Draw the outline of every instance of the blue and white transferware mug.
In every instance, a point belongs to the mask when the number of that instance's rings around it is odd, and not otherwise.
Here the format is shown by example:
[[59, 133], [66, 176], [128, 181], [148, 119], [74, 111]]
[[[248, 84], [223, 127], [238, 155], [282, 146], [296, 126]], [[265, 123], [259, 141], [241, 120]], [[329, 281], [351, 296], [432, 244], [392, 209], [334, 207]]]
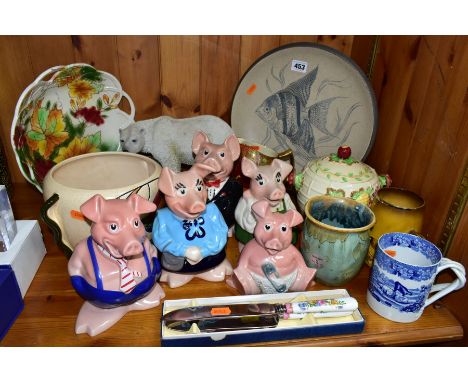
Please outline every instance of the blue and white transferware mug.
[[[447, 294], [464, 286], [466, 281], [465, 268], [459, 263], [443, 257], [441, 251], [432, 243], [420, 237], [411, 234], [394, 232], [382, 235], [379, 239], [367, 293], [367, 303], [375, 312], [387, 319], [398, 322], [414, 322], [422, 315], [424, 308]], [[451, 283], [433, 284], [437, 274], [449, 268], [454, 272], [457, 279]], [[437, 293], [429, 297], [433, 292]]]

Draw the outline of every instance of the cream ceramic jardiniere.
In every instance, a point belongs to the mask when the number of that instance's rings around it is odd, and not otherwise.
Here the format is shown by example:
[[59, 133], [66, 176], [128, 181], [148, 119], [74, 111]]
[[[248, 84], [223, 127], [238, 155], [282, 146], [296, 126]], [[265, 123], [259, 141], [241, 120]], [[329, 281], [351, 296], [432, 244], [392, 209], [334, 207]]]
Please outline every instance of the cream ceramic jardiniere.
[[161, 170], [161, 166], [151, 159], [141, 155], [123, 152], [103, 152], [82, 155], [70, 158], [58, 164], [51, 169], [44, 180], [44, 197], [45, 201], [41, 213], [44, 220], [53, 231], [55, 239], [68, 256], [78, 242], [88, 236], [90, 231], [90, 225], [84, 218], [80, 211], [80, 207], [83, 203], [96, 194], [102, 195], [105, 199], [116, 198], [126, 198], [133, 193], [137, 193], [148, 200], [153, 201], [158, 191], [158, 181]]

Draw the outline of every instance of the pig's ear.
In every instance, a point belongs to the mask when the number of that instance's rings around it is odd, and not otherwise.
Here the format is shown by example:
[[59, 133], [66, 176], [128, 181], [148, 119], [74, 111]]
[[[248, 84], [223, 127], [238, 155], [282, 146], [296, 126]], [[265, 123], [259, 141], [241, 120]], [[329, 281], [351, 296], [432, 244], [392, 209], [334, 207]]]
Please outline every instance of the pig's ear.
[[258, 220], [264, 218], [270, 213], [270, 207], [268, 201], [264, 200], [262, 200], [254, 203], [251, 208], [255, 218]]
[[272, 162], [272, 166], [280, 169], [282, 180], [284, 180], [289, 174], [293, 169], [293, 166], [287, 162], [284, 161], [279, 159], [274, 159]]
[[100, 220], [101, 214], [102, 209], [105, 202], [105, 200], [100, 194], [96, 194], [80, 206], [80, 210], [83, 215], [88, 219], [93, 222], [97, 222]]
[[226, 139], [224, 143], [224, 144], [229, 150], [230, 151], [232, 160], [234, 161], [238, 159], [240, 155], [240, 145], [237, 137], [233, 134], [230, 134]]
[[200, 149], [205, 143], [210, 143], [209, 139], [205, 133], [201, 131], [198, 131], [194, 136], [192, 142], [192, 152], [196, 155], [197, 155]]
[[194, 163], [192, 167], [196, 172], [198, 174], [203, 178], [204, 178], [209, 174], [215, 172], [215, 169], [207, 164], [203, 163]]
[[165, 195], [171, 196], [175, 196], [175, 192], [173, 182], [173, 178], [175, 174], [172, 170], [167, 167], [163, 167], [163, 168], [160, 175], [158, 183], [159, 190]]
[[247, 177], [251, 178], [255, 176], [258, 170], [257, 166], [254, 162], [249, 159], [243, 156], [241, 164], [242, 173]]
[[137, 194], [132, 194], [127, 200], [127, 201], [135, 212], [140, 215], [146, 213], [152, 212], [156, 210], [156, 208], [157, 208], [155, 204], [151, 202]]
[[302, 223], [303, 222], [303, 218], [300, 213], [293, 209], [291, 210], [290, 210], [285, 213], [285, 217], [289, 220], [289, 226], [292, 227], [293, 227]]

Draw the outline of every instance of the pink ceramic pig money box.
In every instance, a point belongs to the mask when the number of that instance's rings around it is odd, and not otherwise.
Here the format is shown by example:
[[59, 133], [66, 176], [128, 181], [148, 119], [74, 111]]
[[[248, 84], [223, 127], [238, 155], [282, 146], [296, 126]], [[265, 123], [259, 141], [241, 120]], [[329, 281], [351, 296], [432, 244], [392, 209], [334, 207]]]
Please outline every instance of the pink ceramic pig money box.
[[242, 248], [242, 244], [245, 244], [253, 238], [253, 232], [256, 224], [256, 220], [251, 210], [252, 205], [256, 202], [262, 200], [268, 201], [272, 212], [284, 212], [292, 209], [296, 209], [289, 195], [286, 191], [283, 181], [293, 169], [292, 165], [284, 161], [275, 158], [270, 165], [258, 166], [248, 158], [243, 157], [241, 164], [242, 173], [250, 179], [250, 185], [248, 190], [244, 191], [243, 195], [236, 207], [235, 214], [236, 225], [235, 228], [235, 234], [240, 244], [240, 251]]
[[82, 298], [86, 300], [79, 313], [75, 328], [76, 333], [87, 333], [92, 336], [96, 335], [106, 330], [122, 318], [128, 311], [149, 309], [158, 305], [165, 294], [156, 281], [162, 272], [157, 256], [156, 248], [149, 241], [139, 215], [155, 211], [156, 205], [133, 193], [128, 199], [105, 200], [101, 195], [95, 195], [80, 207], [81, 213], [92, 222], [90, 236], [77, 244], [68, 264], [68, 269], [73, 287]]
[[307, 267], [301, 254], [291, 242], [293, 227], [303, 222], [302, 216], [296, 210], [290, 210], [285, 213], [271, 212], [271, 207], [268, 201], [263, 200], [252, 204], [252, 211], [257, 222], [254, 231], [254, 240], [249, 241], [244, 247], [241, 253], [238, 265], [232, 277], [228, 281], [228, 285], [234, 287], [244, 294], [276, 293], [304, 291], [312, 280], [317, 270]]
[[242, 195], [243, 191], [242, 185], [237, 181], [229, 177], [235, 161], [240, 157], [240, 145], [237, 137], [233, 134], [229, 135], [222, 144], [212, 144], [206, 134], [201, 131], [195, 134], [192, 144], [192, 150], [196, 156], [195, 163], [204, 163], [214, 168], [214, 172], [209, 174], [205, 178], [205, 184], [208, 190], [208, 201], [215, 203], [221, 212], [226, 223], [229, 228], [233, 226], [235, 222], [234, 212], [238, 202]]
[[166, 167], [163, 168], [159, 179], [159, 189], [165, 196], [167, 207], [158, 210], [153, 227], [153, 242], [159, 250], [163, 271], [160, 280], [168, 283], [171, 288], [183, 285], [190, 281], [195, 276], [208, 281], [223, 281], [226, 274], [232, 274], [232, 267], [227, 259], [224, 248], [226, 244], [228, 228], [216, 204], [212, 203], [206, 204], [207, 190], [202, 178], [215, 170], [211, 167], [202, 163], [196, 163], [187, 171], [176, 173]]

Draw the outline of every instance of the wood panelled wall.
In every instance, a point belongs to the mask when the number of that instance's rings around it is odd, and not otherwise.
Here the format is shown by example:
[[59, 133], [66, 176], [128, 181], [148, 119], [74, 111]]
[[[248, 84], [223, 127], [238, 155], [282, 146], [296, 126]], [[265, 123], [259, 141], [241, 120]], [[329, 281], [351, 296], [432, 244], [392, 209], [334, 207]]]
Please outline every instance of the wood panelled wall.
[[437, 241], [442, 231], [445, 221], [445, 217], [468, 158], [468, 37], [411, 36], [386, 36], [381, 39], [379, 52], [374, 71], [373, 84], [377, 94], [380, 117], [379, 129], [375, 143], [367, 162], [381, 172], [390, 174], [395, 185], [413, 190], [426, 200], [425, 232], [431, 240]]
[[[380, 118], [379, 129], [374, 146], [367, 161], [380, 173], [390, 173], [395, 186], [407, 188], [421, 195], [426, 203], [424, 233], [432, 241], [438, 244], [445, 225], [448, 212], [468, 162], [468, 36], [385, 36], [380, 39], [380, 45], [374, 68], [373, 84], [377, 95]], [[446, 254], [451, 259], [462, 262], [468, 270], [468, 209], [465, 205], [451, 245]], [[463, 324], [466, 334], [468, 331], [468, 286], [442, 299]], [[446, 271], [440, 279], [445, 282], [453, 279]], [[459, 344], [468, 345], [468, 333]], [[468, 189], [468, 179], [464, 179], [465, 188]]]
[[[231, 101], [238, 81], [253, 62], [264, 53], [283, 44], [301, 41], [316, 42], [337, 48], [354, 59], [366, 71], [372, 48], [373, 36], [270, 36], [0, 36], [0, 131], [13, 182], [25, 182], [19, 171], [10, 144], [10, 127], [16, 102], [22, 90], [42, 72], [55, 65], [84, 62], [115, 75], [135, 102], [137, 120], [155, 117], [162, 114], [183, 117], [201, 114], [215, 114], [229, 122]], [[447, 212], [468, 156], [466, 105], [468, 101], [467, 84], [468, 37], [432, 36], [385, 36], [380, 39], [380, 45], [374, 66], [373, 83], [379, 105], [380, 123], [374, 147], [367, 161], [381, 173], [389, 173], [397, 186], [408, 188], [421, 194], [427, 202], [425, 232], [431, 240], [437, 241], [441, 234]]]
[[229, 122], [231, 101], [239, 79], [254, 61], [265, 52], [284, 44], [301, 41], [318, 42], [334, 47], [353, 57], [366, 70], [372, 38], [368, 36], [163, 36], [0, 36], [0, 60], [2, 68], [0, 72], [0, 125], [1, 137], [6, 153], [13, 182], [25, 182], [18, 169], [10, 143], [10, 128], [16, 102], [23, 89], [45, 70], [53, 66], [81, 62], [87, 63], [116, 76], [121, 82], [124, 89], [132, 98], [136, 107], [136, 121], [163, 115], [186, 117], [201, 114], [212, 114], [220, 116]]

